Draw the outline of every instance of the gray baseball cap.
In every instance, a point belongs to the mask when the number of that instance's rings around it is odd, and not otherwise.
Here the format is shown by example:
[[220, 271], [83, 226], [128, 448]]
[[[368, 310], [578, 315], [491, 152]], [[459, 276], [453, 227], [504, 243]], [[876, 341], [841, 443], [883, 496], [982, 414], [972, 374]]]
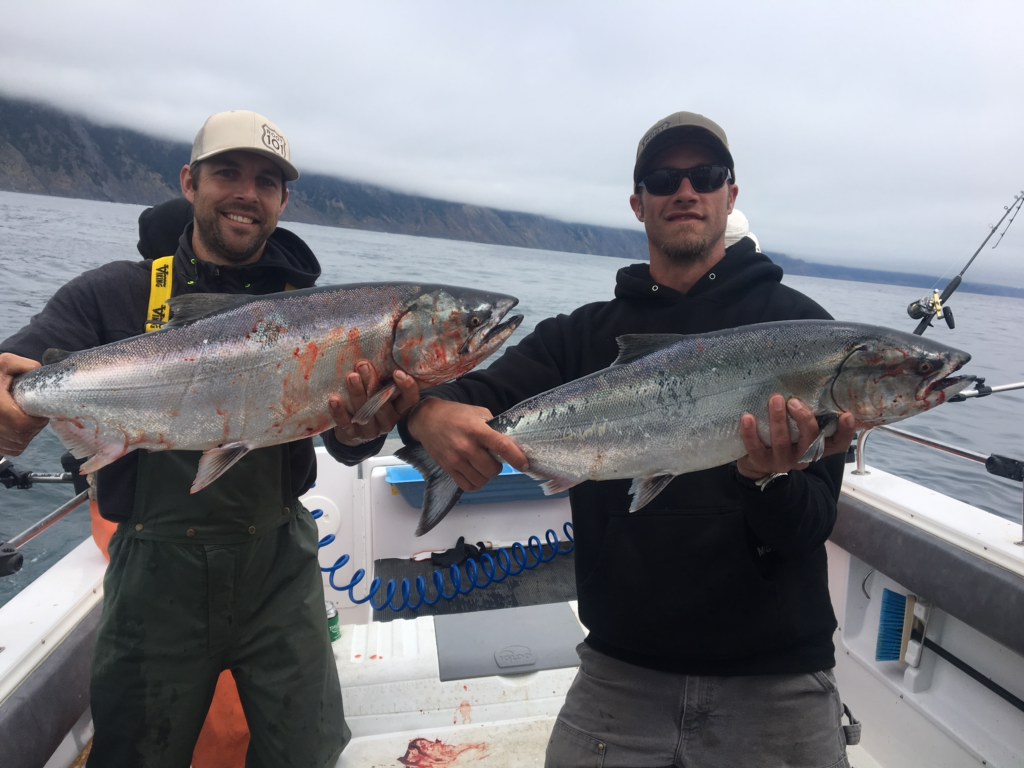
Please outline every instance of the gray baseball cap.
[[281, 169], [285, 180], [293, 181], [299, 178], [299, 173], [290, 160], [290, 146], [281, 130], [267, 118], [255, 112], [243, 110], [216, 113], [209, 117], [197, 134], [193, 144], [190, 165], [222, 153], [236, 150], [252, 152], [265, 156], [276, 163]]
[[706, 145], [713, 150], [735, 175], [734, 162], [728, 147], [728, 142], [725, 132], [717, 123], [702, 115], [690, 112], [677, 112], [658, 121], [647, 131], [639, 142], [633, 176], [635, 186], [645, 176], [653, 159], [661, 152], [671, 146], [682, 143], [697, 143]]

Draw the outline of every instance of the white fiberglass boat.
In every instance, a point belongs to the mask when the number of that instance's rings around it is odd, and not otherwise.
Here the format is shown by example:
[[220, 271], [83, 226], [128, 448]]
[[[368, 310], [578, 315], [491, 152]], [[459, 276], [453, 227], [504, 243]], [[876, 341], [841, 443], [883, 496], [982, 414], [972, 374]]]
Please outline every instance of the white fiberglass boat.
[[[564, 527], [570, 515], [566, 498], [542, 497], [533, 482], [511, 471], [455, 508], [443, 524], [419, 539], [413, 536], [422, 484], [401, 461], [383, 454], [350, 469], [319, 453], [319, 482], [303, 500], [309, 509], [319, 511], [326, 600], [337, 606], [342, 634], [334, 645], [347, 715], [354, 737], [338, 764], [346, 768], [419, 765], [540, 766], [551, 727], [575, 672], [575, 647], [586, 631], [576, 620], [571, 557], [554, 553], [571, 547]], [[1021, 526], [909, 481], [862, 465], [848, 465], [836, 527], [828, 547], [831, 591], [840, 626], [835, 636], [839, 690], [863, 726], [862, 742], [849, 750], [855, 768], [1024, 766], [1024, 533]], [[88, 668], [101, 604], [104, 559], [89, 538], [0, 609], [0, 738], [3, 765], [12, 768], [65, 768], [74, 764], [89, 743]], [[541, 537], [508, 557], [493, 552], [474, 575], [461, 566], [463, 595], [412, 611], [392, 609], [424, 598], [413, 577], [398, 572], [432, 570], [425, 553], [452, 549], [458, 536], [496, 548]], [[905, 647], [880, 651], [880, 620], [891, 636], [891, 606], [898, 605], [908, 616]], [[486, 589], [469, 589], [473, 579], [500, 581]], [[436, 599], [436, 584], [426, 581], [427, 600]], [[449, 594], [455, 591], [449, 574], [441, 585]], [[375, 592], [369, 584], [374, 575], [385, 579]]]

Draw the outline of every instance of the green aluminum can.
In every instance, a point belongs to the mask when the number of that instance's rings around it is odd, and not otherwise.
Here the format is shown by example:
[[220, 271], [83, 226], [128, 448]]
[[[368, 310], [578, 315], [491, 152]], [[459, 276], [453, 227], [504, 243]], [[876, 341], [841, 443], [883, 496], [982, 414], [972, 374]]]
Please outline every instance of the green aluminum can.
[[328, 629], [331, 643], [341, 638], [341, 631], [338, 611], [332, 602], [325, 602]]

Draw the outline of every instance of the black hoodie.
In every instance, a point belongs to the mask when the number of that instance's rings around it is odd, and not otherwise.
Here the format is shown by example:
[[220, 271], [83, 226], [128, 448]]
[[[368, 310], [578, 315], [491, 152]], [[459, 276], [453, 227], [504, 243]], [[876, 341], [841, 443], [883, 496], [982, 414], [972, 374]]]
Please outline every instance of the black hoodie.
[[[580, 618], [589, 630], [587, 644], [630, 663], [678, 673], [724, 675], [814, 672], [835, 666], [832, 636], [836, 623], [828, 592], [824, 543], [833, 526], [843, 469], [843, 457], [830, 457], [762, 492], [739, 484], [730, 465], [680, 476], [639, 513], [628, 515], [630, 481], [585, 482], [571, 490], [575, 544], [575, 564]], [[699, 333], [765, 321], [828, 318], [828, 312], [807, 297], [781, 283], [782, 270], [744, 239], [728, 250], [726, 256], [685, 295], [652, 281], [647, 263], [631, 265], [619, 270], [614, 300], [584, 305], [571, 313], [542, 321], [531, 334], [484, 369], [432, 390], [430, 395], [486, 407], [496, 414], [533, 395], [608, 366], [617, 355], [616, 336], [628, 333]]]

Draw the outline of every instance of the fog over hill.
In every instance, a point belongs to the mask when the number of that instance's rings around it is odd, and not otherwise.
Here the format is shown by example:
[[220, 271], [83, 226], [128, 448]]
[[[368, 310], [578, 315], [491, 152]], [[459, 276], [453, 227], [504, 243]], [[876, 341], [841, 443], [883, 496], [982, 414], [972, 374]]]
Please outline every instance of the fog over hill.
[[[189, 144], [167, 141], [127, 129], [98, 125], [80, 116], [40, 104], [0, 96], [0, 190], [144, 205], [152, 205], [179, 195], [179, 171], [190, 151]], [[541, 216], [413, 195], [358, 181], [306, 172], [291, 187], [291, 196], [284, 220], [340, 227], [642, 260], [647, 255], [646, 240], [641, 231], [567, 222]], [[933, 276], [836, 266], [797, 259], [770, 250], [767, 254], [789, 274], [919, 286], [932, 285]], [[966, 282], [960, 290], [1023, 297], [1024, 289]]]

